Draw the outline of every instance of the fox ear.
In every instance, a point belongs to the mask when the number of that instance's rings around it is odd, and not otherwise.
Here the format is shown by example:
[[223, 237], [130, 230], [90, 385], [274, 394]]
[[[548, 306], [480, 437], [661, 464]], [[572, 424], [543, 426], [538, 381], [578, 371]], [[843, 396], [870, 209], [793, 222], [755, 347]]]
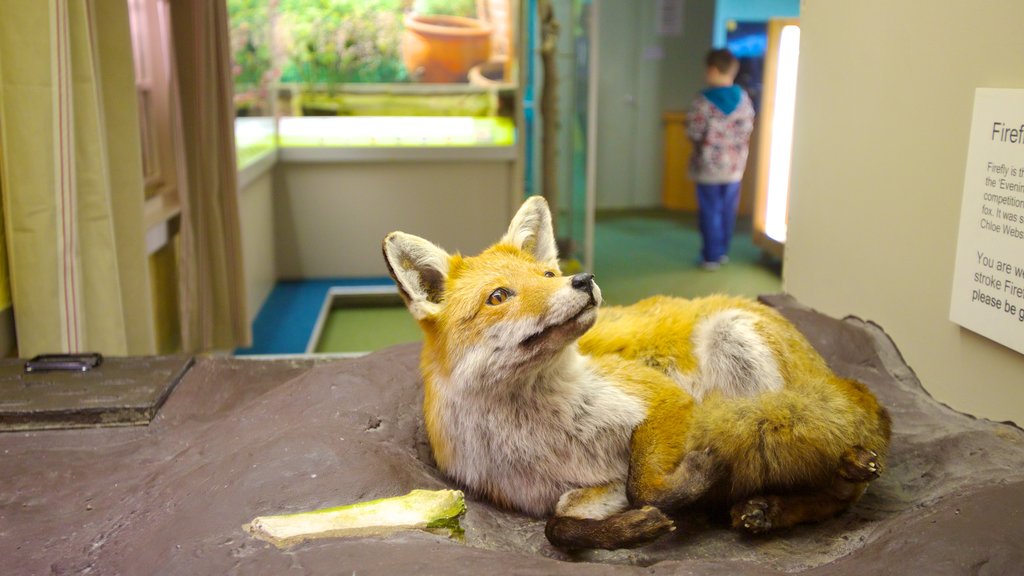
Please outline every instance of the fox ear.
[[401, 232], [393, 232], [386, 236], [383, 242], [383, 253], [390, 274], [397, 284], [401, 295], [412, 315], [419, 321], [435, 316], [439, 311], [449, 267], [449, 255], [445, 250], [422, 238]]
[[514, 217], [502, 242], [512, 244], [529, 253], [539, 262], [558, 267], [558, 253], [553, 231], [551, 214], [546, 200], [541, 196], [534, 195], [528, 198], [520, 208]]

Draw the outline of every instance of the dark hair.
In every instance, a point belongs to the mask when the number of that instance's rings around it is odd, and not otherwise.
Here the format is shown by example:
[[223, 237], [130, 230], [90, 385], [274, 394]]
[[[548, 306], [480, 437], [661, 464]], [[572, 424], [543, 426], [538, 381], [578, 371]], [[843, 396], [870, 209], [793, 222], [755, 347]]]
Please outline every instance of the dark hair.
[[729, 49], [715, 49], [708, 52], [706, 59], [706, 63], [707, 67], [714, 67], [721, 73], [726, 74], [731, 73], [735, 74], [738, 70], [739, 62]]

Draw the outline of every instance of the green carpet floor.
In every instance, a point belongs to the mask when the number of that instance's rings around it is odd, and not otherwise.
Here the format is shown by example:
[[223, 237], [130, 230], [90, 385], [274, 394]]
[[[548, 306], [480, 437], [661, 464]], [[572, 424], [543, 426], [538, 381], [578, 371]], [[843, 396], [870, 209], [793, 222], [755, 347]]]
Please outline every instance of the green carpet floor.
[[701, 242], [695, 215], [660, 211], [608, 213], [599, 215], [595, 231], [595, 279], [601, 288], [606, 303], [614, 305], [628, 304], [652, 295], [663, 294], [690, 298], [715, 293], [751, 296], [781, 291], [779, 263], [766, 260], [761, 251], [751, 241], [749, 220], [744, 219], [739, 222], [729, 254], [730, 262], [714, 272], [703, 271], [698, 265]]
[[[658, 294], [692, 297], [716, 293], [752, 296], [781, 291], [779, 263], [768, 259], [751, 242], [749, 220], [741, 219], [730, 252], [730, 262], [713, 273], [697, 267], [700, 239], [695, 216], [660, 210], [600, 213], [595, 230], [595, 278], [601, 289], [606, 304], [615, 305], [629, 304], [645, 297]], [[392, 344], [421, 340], [418, 328], [404, 307], [340, 309], [333, 310], [324, 325], [317, 352], [350, 352], [375, 350]]]

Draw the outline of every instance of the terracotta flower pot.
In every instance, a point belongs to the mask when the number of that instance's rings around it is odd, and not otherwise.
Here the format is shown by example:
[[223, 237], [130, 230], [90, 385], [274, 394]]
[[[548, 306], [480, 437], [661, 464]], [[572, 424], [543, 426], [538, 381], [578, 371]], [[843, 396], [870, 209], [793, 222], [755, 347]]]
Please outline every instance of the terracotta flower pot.
[[487, 61], [490, 55], [492, 26], [479, 20], [454, 16], [425, 15], [407, 14], [404, 20], [405, 28], [402, 39], [402, 50], [403, 62], [411, 78], [422, 82], [435, 83], [446, 83], [465, 82], [468, 72], [474, 65]]
[[507, 59], [501, 58], [481, 63], [474, 66], [468, 71], [468, 80], [471, 84], [491, 88], [501, 88], [507, 84], [504, 77], [507, 64]]

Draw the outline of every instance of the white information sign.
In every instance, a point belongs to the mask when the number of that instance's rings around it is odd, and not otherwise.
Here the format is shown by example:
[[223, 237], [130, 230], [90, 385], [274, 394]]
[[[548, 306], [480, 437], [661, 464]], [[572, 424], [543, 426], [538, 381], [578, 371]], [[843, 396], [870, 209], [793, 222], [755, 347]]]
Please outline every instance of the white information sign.
[[1024, 89], [976, 89], [965, 176], [950, 314], [950, 319], [958, 324], [1024, 354]]

